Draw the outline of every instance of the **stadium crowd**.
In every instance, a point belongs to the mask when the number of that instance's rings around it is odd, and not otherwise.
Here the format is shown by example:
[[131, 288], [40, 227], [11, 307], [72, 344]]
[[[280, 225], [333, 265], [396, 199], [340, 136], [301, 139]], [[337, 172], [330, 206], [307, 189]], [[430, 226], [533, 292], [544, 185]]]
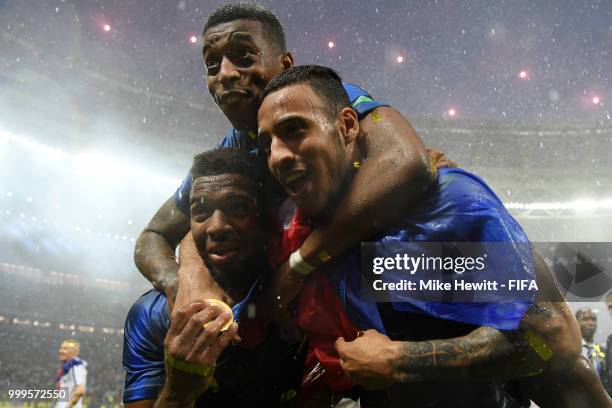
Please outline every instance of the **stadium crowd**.
[[120, 406], [124, 375], [121, 364], [122, 352], [122, 325], [130, 304], [141, 294], [141, 290], [110, 283], [89, 282], [76, 279], [74, 275], [45, 271], [14, 265], [0, 264], [0, 281], [3, 288], [11, 288], [0, 299], [0, 343], [2, 347], [2, 355], [0, 359], [0, 376], [3, 380], [0, 404], [8, 402], [8, 389], [51, 390], [55, 388], [56, 374], [61, 365], [58, 359], [58, 347], [65, 338], [74, 338], [81, 343], [81, 356], [86, 362], [89, 371], [85, 403], [89, 407], [107, 407]]

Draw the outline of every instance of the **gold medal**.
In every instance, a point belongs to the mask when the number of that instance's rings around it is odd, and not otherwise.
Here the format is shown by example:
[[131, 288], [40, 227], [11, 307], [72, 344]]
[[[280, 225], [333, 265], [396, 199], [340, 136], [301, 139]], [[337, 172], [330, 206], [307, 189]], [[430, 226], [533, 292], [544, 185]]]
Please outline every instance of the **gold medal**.
[[[220, 306], [223, 310], [224, 313], [226, 311], [230, 313], [231, 317], [229, 321], [223, 326], [220, 332], [224, 332], [229, 329], [229, 328], [232, 324], [234, 321], [232, 308], [224, 302], [220, 300], [211, 298], [207, 299], [206, 300], [212, 305], [216, 305]], [[211, 321], [204, 324], [203, 327], [206, 328], [213, 321]]]

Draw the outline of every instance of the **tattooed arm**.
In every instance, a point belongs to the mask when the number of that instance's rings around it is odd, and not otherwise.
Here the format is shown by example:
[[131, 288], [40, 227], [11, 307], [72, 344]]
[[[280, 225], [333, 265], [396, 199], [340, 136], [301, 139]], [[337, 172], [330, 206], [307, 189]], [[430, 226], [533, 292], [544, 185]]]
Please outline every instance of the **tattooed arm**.
[[369, 389], [383, 388], [395, 383], [430, 380], [484, 380], [517, 378], [540, 372], [546, 366], [546, 361], [537, 354], [517, 332], [502, 332], [494, 328], [482, 326], [463, 337], [415, 342], [407, 341], [393, 341], [386, 336], [374, 330], [368, 330], [362, 336], [351, 342], [346, 342], [342, 339], [337, 340], [336, 347], [341, 359], [342, 367], [352, 381]]
[[561, 299], [560, 295], [550, 292], [556, 290], [550, 271], [536, 252], [534, 256], [539, 288], [546, 288], [523, 318], [519, 329], [512, 331], [502, 331], [489, 327], [481, 326], [465, 336], [448, 339], [436, 339], [420, 342], [408, 342], [394, 341], [372, 329], [349, 344], [340, 338], [335, 344], [340, 355], [343, 367], [354, 382], [370, 388], [384, 387], [396, 382], [417, 381], [432, 379], [498, 379], [502, 380], [520, 378], [544, 372], [553, 373], [563, 373], [574, 367], [580, 352], [580, 336], [570, 310], [565, 302], [551, 302], [545, 299]]

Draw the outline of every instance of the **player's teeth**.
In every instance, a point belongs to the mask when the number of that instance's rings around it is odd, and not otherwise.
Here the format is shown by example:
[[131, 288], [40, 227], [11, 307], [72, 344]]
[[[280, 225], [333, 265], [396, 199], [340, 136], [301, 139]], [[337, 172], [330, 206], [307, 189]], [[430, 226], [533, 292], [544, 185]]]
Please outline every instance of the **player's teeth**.
[[301, 177], [304, 174], [301, 172], [297, 172], [290, 175], [286, 178], [286, 182], [289, 183], [290, 183]]

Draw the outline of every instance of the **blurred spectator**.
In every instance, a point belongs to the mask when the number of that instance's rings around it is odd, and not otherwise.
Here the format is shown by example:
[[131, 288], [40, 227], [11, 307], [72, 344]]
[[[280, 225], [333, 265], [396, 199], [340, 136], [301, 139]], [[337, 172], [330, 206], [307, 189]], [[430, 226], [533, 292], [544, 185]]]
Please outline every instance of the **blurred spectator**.
[[581, 331], [582, 339], [582, 355], [591, 361], [594, 368], [597, 373], [603, 381], [605, 357], [605, 350], [601, 345], [594, 342], [594, 335], [597, 329], [597, 315], [592, 309], [585, 307], [578, 310], [575, 315]]
[[56, 408], [82, 408], [83, 395], [85, 395], [87, 376], [87, 363], [78, 357], [80, 353], [80, 346], [79, 342], [73, 339], [67, 339], [62, 342], [59, 351], [59, 358], [62, 364], [58, 371], [56, 380], [59, 389], [66, 388], [68, 393], [68, 401], [63, 401], [63, 399], [56, 404]]
[[[124, 374], [121, 366], [122, 350], [122, 326], [132, 301], [142, 292], [142, 288], [98, 282], [81, 278], [79, 283], [74, 277], [32, 268], [10, 267], [0, 264], [0, 285], [3, 289], [3, 294], [0, 298], [0, 343], [3, 347], [0, 356], [0, 374], [4, 387], [0, 391], [0, 408], [8, 400], [7, 389], [41, 389], [52, 390], [56, 388], [57, 358], [57, 347], [67, 336], [79, 342], [89, 372], [83, 404], [89, 408], [103, 407], [108, 408], [119, 407], [122, 396]], [[62, 302], [66, 298], [71, 302]]]

